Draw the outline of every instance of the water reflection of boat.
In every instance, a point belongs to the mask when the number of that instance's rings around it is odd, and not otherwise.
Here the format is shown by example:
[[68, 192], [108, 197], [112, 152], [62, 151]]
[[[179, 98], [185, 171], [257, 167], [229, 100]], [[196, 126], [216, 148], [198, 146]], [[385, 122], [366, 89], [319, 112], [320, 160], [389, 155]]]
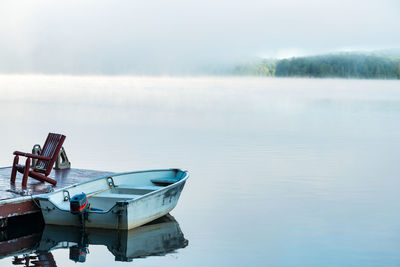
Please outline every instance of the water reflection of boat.
[[143, 226], [129, 230], [110, 230], [89, 228], [83, 233], [80, 228], [74, 227], [64, 226], [46, 225], [37, 252], [41, 253], [60, 248], [70, 248], [70, 259], [77, 261], [84, 261], [84, 258], [78, 258], [84, 255], [89, 245], [105, 245], [114, 256], [116, 261], [130, 261], [135, 258], [140, 258], [153, 255], [164, 255], [180, 248], [186, 247], [188, 243], [180, 229], [179, 225], [172, 216], [168, 215]]
[[188, 242], [184, 237], [178, 223], [172, 216], [168, 214], [152, 222], [137, 228], [129, 230], [112, 230], [89, 228], [83, 232], [80, 228], [69, 226], [64, 226], [46, 225], [43, 231], [33, 231], [24, 236], [12, 239], [15, 244], [23, 244], [17, 247], [6, 243], [8, 240], [0, 241], [0, 257], [5, 257], [14, 256], [12, 263], [16, 265], [20, 265], [32, 263], [43, 264], [47, 266], [57, 266], [51, 252], [56, 249], [69, 249], [69, 255], [70, 259], [76, 262], [85, 262], [89, 245], [104, 245], [115, 257], [115, 261], [131, 261], [135, 258], [141, 258], [149, 256], [161, 255], [165, 255], [178, 249], [186, 247]]

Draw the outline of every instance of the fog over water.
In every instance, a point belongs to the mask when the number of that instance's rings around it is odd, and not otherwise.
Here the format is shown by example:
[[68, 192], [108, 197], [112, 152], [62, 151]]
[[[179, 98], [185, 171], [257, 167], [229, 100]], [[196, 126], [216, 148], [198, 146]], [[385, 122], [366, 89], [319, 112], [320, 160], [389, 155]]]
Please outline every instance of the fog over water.
[[188, 1], [182, 0], [162, 1], [158, 0], [142, 1], [106, 1], [102, 0], [74, 1], [47, 0], [31, 1], [26, 0], [18, 1], [2, 0], [0, 4], [0, 72], [34, 72], [84, 74], [88, 73], [111, 74], [187, 74], [217, 71], [225, 66], [257, 57], [278, 57], [295, 56], [346, 50], [374, 50], [400, 47], [400, 35], [396, 34], [400, 25], [398, 17], [400, 6], [399, 2], [394, 0], [374, 1], [320, 1], [312, 0], [296, 1], [292, 0], [272, 1], [241, 0], [237, 1], [220, 0], [216, 1]]
[[[188, 246], [165, 256], [133, 259], [134, 266], [345, 266], [398, 266], [400, 261], [400, 196], [399, 192], [400, 110], [400, 81], [321, 79], [291, 79], [240, 77], [185, 77], [84, 76], [49, 75], [0, 75], [0, 121], [3, 127], [0, 133], [0, 166], [10, 166], [13, 159], [12, 152], [16, 150], [29, 151], [35, 143], [42, 143], [50, 130], [68, 136], [64, 145], [73, 167], [117, 172], [122, 171], [177, 167], [189, 170], [190, 176], [177, 206], [171, 213], [175, 217], [184, 236], [189, 242]], [[80, 266], [129, 266], [116, 260], [106, 242], [102, 245], [90, 245], [86, 262]], [[51, 251], [57, 266], [73, 266], [69, 253], [69, 248]], [[12, 255], [2, 257], [0, 252], [0, 266], [12, 266]], [[0, 246], [11, 248], [0, 240]], [[46, 235], [42, 235], [41, 241], [46, 241]]]

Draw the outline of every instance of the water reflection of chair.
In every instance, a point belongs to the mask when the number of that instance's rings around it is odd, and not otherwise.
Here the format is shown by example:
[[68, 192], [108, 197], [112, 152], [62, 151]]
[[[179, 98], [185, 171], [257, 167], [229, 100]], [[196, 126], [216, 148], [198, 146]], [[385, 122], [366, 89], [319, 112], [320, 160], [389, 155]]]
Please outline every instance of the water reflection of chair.
[[14, 258], [12, 262], [13, 265], [34, 266], [36, 266], [57, 267], [57, 265], [51, 252], [46, 252], [48, 253], [31, 255], [18, 256], [14, 256]]

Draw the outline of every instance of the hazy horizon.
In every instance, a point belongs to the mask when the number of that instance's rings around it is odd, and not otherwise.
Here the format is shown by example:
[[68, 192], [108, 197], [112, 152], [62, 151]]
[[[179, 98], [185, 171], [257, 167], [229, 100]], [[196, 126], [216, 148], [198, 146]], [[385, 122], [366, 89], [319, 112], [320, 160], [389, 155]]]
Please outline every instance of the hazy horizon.
[[128, 1], [71, 1], [67, 2], [43, 0], [32, 2], [26, 0], [17, 2], [5, 0], [0, 3], [0, 73], [112, 74], [177, 74], [204, 73], [237, 63], [258, 58], [281, 58], [293, 56], [304, 56], [345, 51], [370, 51], [400, 48], [400, 36], [395, 34], [400, 25], [399, 19], [400, 3], [396, 1], [325, 1], [322, 5], [320, 1], [308, 0], [300, 2], [291, 0], [279, 1], [241, 1], [231, 2], [226, 0], [197, 2], [177, 0], [167, 2], [159, 1], [134, 2]]

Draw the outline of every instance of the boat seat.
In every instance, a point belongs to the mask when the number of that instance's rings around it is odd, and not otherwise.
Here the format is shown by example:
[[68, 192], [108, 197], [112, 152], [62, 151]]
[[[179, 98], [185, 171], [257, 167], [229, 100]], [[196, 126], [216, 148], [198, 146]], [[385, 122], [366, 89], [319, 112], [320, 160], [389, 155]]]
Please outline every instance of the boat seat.
[[163, 187], [159, 186], [139, 186], [127, 185], [121, 184], [123, 185], [119, 185], [114, 189], [115, 191], [116, 192], [120, 194], [132, 194], [143, 195], [160, 189], [161, 188]]
[[118, 185], [117, 188], [131, 189], [135, 189], [150, 190], [157, 190], [163, 187], [159, 186], [150, 185], [146, 186], [136, 186], [124, 184], [120, 184], [122, 185]]
[[176, 178], [157, 178], [159, 179], [155, 178], [157, 179], [151, 179], [151, 181], [152, 183], [157, 185], [164, 186], [170, 185], [178, 181]]
[[98, 194], [94, 196], [90, 197], [93, 198], [109, 198], [126, 199], [132, 199], [142, 196], [140, 195], [129, 194], [111, 193], [107, 193], [103, 194]]

